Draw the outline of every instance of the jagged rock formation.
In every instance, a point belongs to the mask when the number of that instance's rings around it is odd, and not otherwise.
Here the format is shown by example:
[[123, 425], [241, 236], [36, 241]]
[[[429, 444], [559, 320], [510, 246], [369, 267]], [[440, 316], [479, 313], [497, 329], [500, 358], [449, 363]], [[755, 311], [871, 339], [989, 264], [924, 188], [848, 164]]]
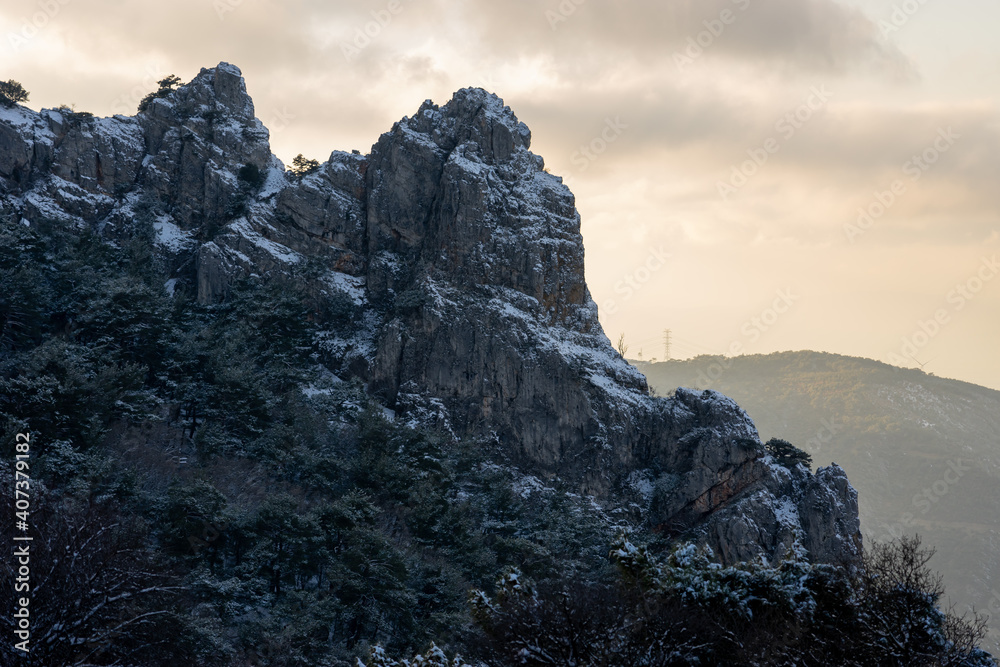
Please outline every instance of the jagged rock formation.
[[326, 367], [342, 376], [357, 376], [400, 417], [434, 422], [458, 435], [495, 439], [507, 462], [540, 479], [557, 479], [611, 507], [638, 509], [652, 528], [705, 541], [727, 562], [763, 554], [774, 559], [797, 547], [819, 560], [853, 559], [860, 545], [856, 495], [840, 468], [785, 470], [766, 457], [753, 423], [735, 403], [717, 393], [680, 390], [671, 398], [649, 397], [645, 378], [617, 354], [603, 332], [584, 279], [583, 244], [573, 195], [530, 149], [531, 133], [497, 97], [479, 89], [461, 90], [442, 108], [428, 101], [379, 139], [368, 156], [335, 152], [315, 172], [293, 178], [270, 152], [267, 129], [256, 119], [239, 70], [223, 62], [133, 117], [91, 118], [58, 110], [31, 111], [22, 107], [0, 110], [0, 182], [4, 223], [86, 225], [113, 239], [130, 234], [139, 220], [151, 220], [167, 267], [165, 289], [186, 291], [206, 303], [223, 299], [233, 280], [250, 275], [309, 281], [325, 307], [316, 315], [329, 327], [318, 342]]
[[735, 398], [753, 417], [763, 437], [780, 436], [810, 452], [815, 457], [834, 458], [842, 465], [861, 494], [859, 507], [864, 537], [869, 541], [885, 541], [901, 535], [919, 533], [925, 545], [937, 549], [931, 566], [942, 573], [948, 594], [960, 609], [973, 606], [990, 614], [992, 653], [1000, 653], [1000, 553], [1000, 446], [1000, 391], [869, 360], [819, 352], [798, 351], [740, 357], [729, 364], [724, 375], [712, 382], [705, 373], [718, 358], [636, 364], [661, 391], [680, 385], [707, 385]]

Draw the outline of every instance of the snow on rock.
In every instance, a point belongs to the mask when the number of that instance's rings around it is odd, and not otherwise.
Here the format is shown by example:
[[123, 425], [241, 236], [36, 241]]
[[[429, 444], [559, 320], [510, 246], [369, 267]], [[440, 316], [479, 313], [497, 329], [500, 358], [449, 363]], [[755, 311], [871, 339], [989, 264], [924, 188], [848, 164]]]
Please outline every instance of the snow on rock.
[[783, 525], [795, 529], [799, 527], [801, 523], [797, 507], [791, 498], [785, 497], [775, 502], [775, 518]]
[[289, 265], [303, 261], [302, 255], [285, 246], [270, 240], [254, 229], [244, 217], [231, 223], [230, 229], [259, 248], [263, 250], [279, 261]]
[[0, 105], [0, 121], [12, 127], [22, 133], [33, 129], [39, 122], [39, 114], [25, 107], [18, 105], [11, 107]]
[[274, 155], [267, 168], [266, 172], [265, 181], [258, 196], [262, 198], [270, 198], [286, 187], [288, 183], [285, 174], [285, 168], [281, 161]]
[[533, 494], [544, 492], [550, 492], [554, 490], [544, 485], [537, 477], [530, 475], [522, 475], [517, 478], [513, 486], [514, 492], [523, 498], [527, 498]]
[[[268, 131], [257, 118], [239, 68], [220, 62], [132, 118], [88, 119], [51, 110], [38, 114], [22, 107], [0, 111], [0, 184], [19, 184], [4, 213], [33, 223], [42, 218], [117, 234], [126, 234], [142, 203], [152, 212], [157, 247], [167, 260], [164, 290], [172, 294], [181, 271], [192, 272], [201, 304], [219, 302], [234, 281], [246, 277], [304, 281], [317, 302], [314, 317], [324, 317], [315, 341], [318, 358], [331, 374], [359, 380], [400, 423], [432, 425], [455, 437], [487, 438], [527, 480], [558, 480], [580, 498], [592, 498], [588, 511], [615, 516], [616, 504], [669, 536], [694, 536], [723, 560], [780, 557], [799, 541], [812, 558], [831, 560], [857, 552], [857, 499], [840, 468], [783, 470], [766, 456], [752, 420], [731, 400], [717, 393], [680, 389], [669, 398], [650, 397], [645, 377], [617, 354], [602, 329], [584, 277], [584, 247], [573, 192], [530, 151], [531, 132], [498, 97], [480, 89], [461, 89], [443, 106], [427, 102], [380, 137], [367, 156], [336, 151], [308, 178], [291, 178], [270, 150]], [[249, 184], [236, 176], [247, 165], [257, 166], [264, 181]], [[304, 387], [306, 395], [318, 396], [328, 384]], [[524, 481], [520, 492], [538, 492], [533, 482]]]
[[324, 277], [324, 281], [336, 291], [347, 295], [355, 305], [364, 305], [366, 301], [366, 293], [365, 289], [366, 281], [365, 277], [355, 276], [335, 271], [330, 271]]
[[169, 251], [176, 253], [192, 246], [196, 242], [191, 233], [181, 230], [168, 215], [161, 215], [154, 221], [153, 226], [156, 233], [156, 243], [162, 246]]

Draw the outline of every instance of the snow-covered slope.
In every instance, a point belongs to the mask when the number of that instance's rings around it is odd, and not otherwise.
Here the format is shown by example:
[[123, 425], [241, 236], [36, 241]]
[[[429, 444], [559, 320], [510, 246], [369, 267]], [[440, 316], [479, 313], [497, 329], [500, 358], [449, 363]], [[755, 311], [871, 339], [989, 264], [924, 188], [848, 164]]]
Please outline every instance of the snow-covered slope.
[[708, 543], [724, 560], [782, 556], [790, 549], [802, 549], [821, 561], [854, 557], [860, 544], [856, 495], [840, 468], [785, 470], [767, 458], [753, 423], [734, 402], [715, 392], [678, 391], [672, 398], [650, 397], [644, 377], [616, 353], [603, 331], [584, 279], [584, 249], [573, 195], [530, 149], [531, 132], [498, 97], [479, 89], [462, 89], [443, 107], [427, 102], [381, 137], [367, 156], [337, 152], [310, 174], [292, 176], [270, 152], [267, 131], [256, 117], [239, 69], [223, 62], [131, 118], [98, 119], [19, 107], [0, 117], [0, 171], [3, 219], [31, 225], [53, 223], [95, 228], [113, 243], [151, 224], [167, 267], [165, 289], [210, 303], [222, 300], [236, 279], [253, 275], [271, 279], [307, 281], [321, 305], [315, 314], [325, 329], [317, 342], [324, 364], [339, 377], [359, 377], [399, 418], [431, 420], [458, 436], [492, 441], [504, 464], [592, 496], [607, 508], [631, 512], [668, 535], [687, 535]]

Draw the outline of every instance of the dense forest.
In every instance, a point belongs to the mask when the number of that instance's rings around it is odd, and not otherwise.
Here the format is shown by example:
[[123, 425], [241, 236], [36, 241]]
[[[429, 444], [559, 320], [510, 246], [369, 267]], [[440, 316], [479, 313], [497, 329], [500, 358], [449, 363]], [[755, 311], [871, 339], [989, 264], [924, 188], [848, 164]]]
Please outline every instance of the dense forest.
[[[34, 549], [32, 664], [61, 665], [453, 665], [730, 665], [801, 664], [991, 665], [992, 659], [975, 647], [982, 634], [982, 621], [945, 614], [938, 606], [942, 592], [919, 542], [906, 541], [870, 550], [862, 564], [814, 565], [792, 552], [777, 566], [752, 562], [723, 568], [706, 552], [605, 515], [587, 499], [519, 473], [485, 442], [463, 440], [401, 420], [370, 399], [358, 381], [344, 381], [324, 370], [317, 325], [354, 327], [350, 307], [329, 313], [294, 280], [244, 280], [222, 304], [200, 306], [184, 290], [162, 285], [150, 218], [138, 216], [129, 238], [112, 241], [83, 229], [4, 222], [0, 234], [0, 393], [5, 461], [12, 462], [16, 433], [31, 433]], [[13, 599], [11, 561], [5, 559], [1, 595]], [[21, 655], [4, 643], [4, 664], [22, 664]], [[13, 505], [4, 503], [4, 525], [13, 525]], [[8, 463], [4, 486], [13, 486]]]

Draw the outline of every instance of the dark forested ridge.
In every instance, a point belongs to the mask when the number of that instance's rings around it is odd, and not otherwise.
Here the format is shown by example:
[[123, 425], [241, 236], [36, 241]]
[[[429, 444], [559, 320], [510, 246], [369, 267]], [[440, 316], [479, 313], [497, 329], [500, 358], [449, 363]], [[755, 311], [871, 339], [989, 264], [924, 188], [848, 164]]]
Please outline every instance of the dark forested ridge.
[[919, 533], [937, 552], [932, 564], [943, 572], [950, 599], [963, 609], [971, 605], [991, 616], [990, 647], [1000, 648], [1000, 433], [1000, 391], [865, 359], [805, 351], [730, 358], [704, 356], [690, 360], [655, 363], [635, 362], [658, 391], [665, 393], [679, 386], [715, 389], [737, 400], [756, 423], [763, 439], [780, 436], [808, 452], [819, 466], [835, 461], [843, 467], [859, 493], [862, 527], [867, 542]]
[[[753, 424], [733, 401], [713, 391], [678, 391], [671, 397], [650, 396], [644, 377], [610, 347], [583, 279], [583, 245], [572, 194], [529, 149], [530, 132], [495, 95], [467, 88], [442, 107], [427, 102], [379, 139], [369, 155], [334, 153], [323, 163], [302, 156], [289, 171], [272, 154], [238, 68], [222, 63], [185, 84], [168, 76], [134, 117], [99, 118], [67, 108], [33, 111], [13, 102], [0, 108], [0, 404], [5, 489], [14, 489], [19, 438], [30, 437], [32, 556], [30, 661], [9, 642], [0, 643], [1, 664], [242, 667], [527, 665], [991, 665], [981, 649], [982, 620], [943, 613], [941, 584], [927, 567], [929, 553], [912, 539], [861, 551], [856, 493], [838, 466], [809, 470], [796, 442], [761, 441]], [[14, 560], [3, 559], [0, 598], [15, 600]], [[3, 525], [23, 520], [4, 502]], [[4, 635], [12, 637], [15, 619], [6, 613]]]
[[[933, 607], [942, 590], [923, 568], [919, 545], [871, 554], [874, 565], [850, 575], [833, 565], [813, 565], [793, 553], [774, 565], [747, 563], [722, 568], [693, 545], [672, 544], [634, 524], [606, 516], [587, 498], [516, 474], [487, 444], [393, 421], [357, 384], [338, 380], [317, 363], [315, 305], [294, 283], [245, 282], [223, 303], [206, 307], [160, 286], [149, 233], [121, 247], [112, 247], [86, 231], [7, 225], [2, 231], [5, 332], [0, 392], [7, 444], [19, 430], [34, 433], [38, 559], [52, 564], [37, 580], [35, 659], [50, 664], [348, 665], [356, 655], [378, 664], [397, 664], [387, 656], [425, 652], [416, 664], [452, 664], [443, 656], [461, 653], [470, 664], [641, 665], [706, 664], [865, 664], [864, 655], [883, 664], [991, 664], [971, 650], [976, 628], [950, 620]], [[876, 566], [891, 571], [902, 588], [865, 578]], [[907, 627], [913, 636], [896, 646], [896, 634]], [[953, 662], [920, 662], [945, 653]]]
[[[469, 587], [490, 587], [503, 568], [516, 565], [533, 576], [593, 572], [604, 566], [610, 525], [596, 519], [590, 506], [553, 490], [517, 495], [509, 470], [486, 463], [489, 447], [392, 422], [356, 382], [341, 381], [317, 364], [315, 306], [294, 281], [271, 285], [247, 280], [222, 304], [204, 308], [182, 294], [168, 295], [158, 277], [149, 233], [117, 249], [85, 231], [7, 225], [2, 229], [4, 330], [0, 402], [9, 449], [16, 431], [34, 435], [35, 522], [50, 559], [67, 545], [81, 557], [37, 584], [35, 657], [56, 664], [174, 664], [183, 658], [201, 664], [324, 664], [366, 653], [375, 641], [394, 653], [436, 641], [453, 645], [471, 630], [466, 601]], [[127, 603], [101, 604], [113, 584], [130, 596]]]

